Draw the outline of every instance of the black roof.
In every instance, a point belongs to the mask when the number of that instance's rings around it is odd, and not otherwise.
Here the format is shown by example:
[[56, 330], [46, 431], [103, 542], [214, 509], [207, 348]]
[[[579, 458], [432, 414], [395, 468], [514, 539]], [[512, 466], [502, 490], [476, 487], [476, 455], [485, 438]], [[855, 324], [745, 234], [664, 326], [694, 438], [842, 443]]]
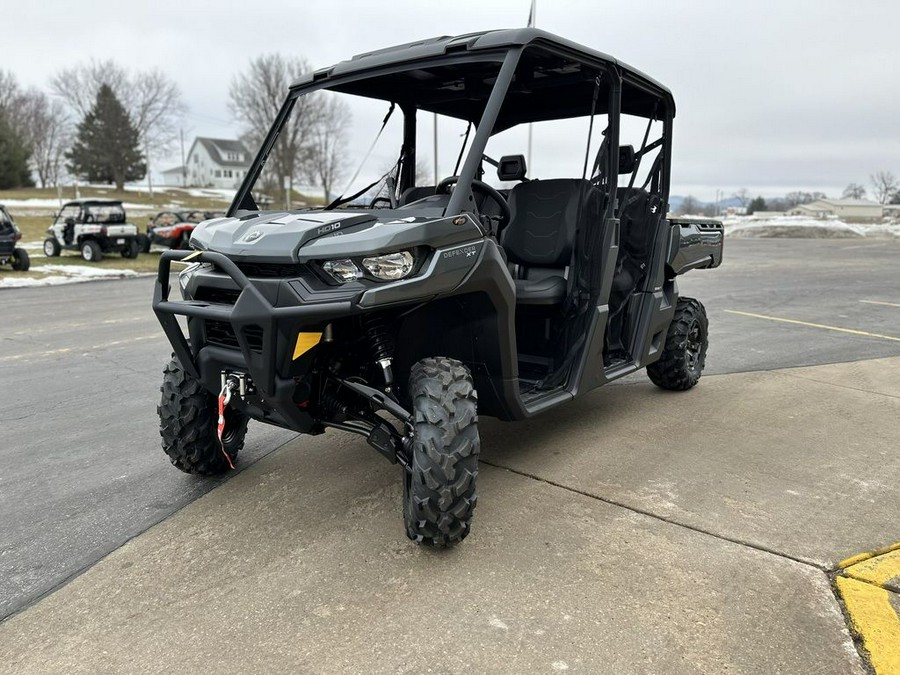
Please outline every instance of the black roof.
[[82, 198], [65, 202], [63, 206], [76, 205], [121, 205], [123, 200], [117, 200], [97, 198]]
[[[215, 162], [222, 166], [245, 168], [249, 167], [252, 157], [242, 142], [238, 140], [209, 138], [207, 137], [196, 137], [195, 143], [201, 144], [207, 151]], [[230, 160], [221, 154], [231, 152], [239, 153], [243, 160]]]
[[[615, 67], [623, 76], [622, 113], [647, 117], [661, 113], [660, 102], [674, 116], [674, 101], [669, 89], [640, 71], [608, 55], [539, 29], [521, 28], [433, 38], [360, 54], [333, 66], [306, 75], [293, 84], [292, 89], [321, 83], [333, 90], [400, 103], [408, 102], [421, 109], [478, 123], [503, 55], [510, 49], [526, 46], [515, 82], [508, 93], [494, 132], [525, 122], [582, 116], [589, 114], [595, 86], [596, 68]], [[595, 112], [605, 113], [605, 97], [600, 94]]]

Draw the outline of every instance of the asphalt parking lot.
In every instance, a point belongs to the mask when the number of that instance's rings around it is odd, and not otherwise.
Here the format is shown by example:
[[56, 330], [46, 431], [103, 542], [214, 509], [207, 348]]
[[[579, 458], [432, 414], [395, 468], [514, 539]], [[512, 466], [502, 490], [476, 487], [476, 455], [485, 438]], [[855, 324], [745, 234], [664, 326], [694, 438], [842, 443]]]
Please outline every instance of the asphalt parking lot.
[[641, 374], [587, 395], [550, 416], [515, 424], [484, 420], [479, 504], [473, 534], [458, 548], [444, 553], [419, 549], [404, 539], [400, 516], [400, 476], [359, 439], [333, 433], [310, 439], [253, 424], [237, 476], [207, 484], [169, 467], [158, 445], [154, 411], [166, 343], [149, 311], [149, 279], [1, 292], [5, 315], [27, 318], [3, 323], [0, 368], [9, 393], [0, 403], [4, 442], [0, 448], [0, 615], [13, 614], [0, 625], [0, 662], [16, 672], [178, 671], [381, 672], [784, 672], [851, 673], [900, 665], [900, 649], [882, 648], [869, 628], [887, 628], [856, 609], [858, 599], [874, 595], [900, 612], [900, 554], [886, 550], [900, 540], [897, 443], [900, 407], [900, 243], [830, 240], [728, 240], [723, 268], [686, 275], [681, 291], [705, 302], [712, 322], [708, 369], [698, 388], [684, 394], [661, 392]]

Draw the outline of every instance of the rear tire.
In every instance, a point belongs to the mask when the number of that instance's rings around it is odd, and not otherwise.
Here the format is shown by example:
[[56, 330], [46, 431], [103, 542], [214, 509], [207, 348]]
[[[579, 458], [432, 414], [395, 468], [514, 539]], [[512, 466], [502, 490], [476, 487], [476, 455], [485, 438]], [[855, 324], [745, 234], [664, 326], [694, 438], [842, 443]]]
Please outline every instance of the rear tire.
[[30, 257], [26, 250], [19, 248], [14, 248], [13, 254], [12, 269], [16, 271], [27, 271], [30, 267]]
[[61, 250], [60, 244], [55, 240], [57, 239], [49, 238], [44, 241], [43, 246], [44, 254], [48, 257], [59, 257]]
[[[160, 420], [160, 433], [162, 440], [162, 447], [175, 467], [187, 473], [210, 476], [226, 472], [230, 467], [217, 438], [217, 398], [209, 392], [195, 379], [182, 369], [174, 355], [165, 368], [161, 390], [161, 402], [157, 409]], [[234, 464], [244, 444], [248, 418], [233, 407], [226, 407], [225, 412], [226, 423], [223, 436], [223, 446]]]
[[462, 541], [469, 533], [477, 498], [476, 489], [480, 443], [477, 425], [477, 395], [469, 369], [459, 361], [443, 357], [422, 359], [411, 368], [409, 391], [412, 402], [415, 428], [412, 446], [412, 468], [404, 477], [404, 520], [408, 537], [416, 542], [435, 547], [450, 547]]
[[149, 253], [151, 245], [151, 242], [148, 236], [144, 234], [139, 234], [136, 238], [138, 245], [140, 253]]
[[125, 246], [121, 251], [122, 257], [128, 259], [133, 259], [138, 257], [140, 250], [140, 245], [136, 239], [131, 239]]
[[652, 382], [663, 389], [685, 391], [696, 385], [700, 378], [704, 367], [708, 343], [708, 320], [704, 306], [698, 300], [690, 298], [681, 298], [678, 302], [673, 320], [669, 327], [662, 356], [658, 361], [648, 366], [647, 371]]
[[81, 254], [83, 259], [88, 262], [95, 262], [102, 259], [103, 255], [102, 249], [96, 241], [88, 240], [81, 245]]

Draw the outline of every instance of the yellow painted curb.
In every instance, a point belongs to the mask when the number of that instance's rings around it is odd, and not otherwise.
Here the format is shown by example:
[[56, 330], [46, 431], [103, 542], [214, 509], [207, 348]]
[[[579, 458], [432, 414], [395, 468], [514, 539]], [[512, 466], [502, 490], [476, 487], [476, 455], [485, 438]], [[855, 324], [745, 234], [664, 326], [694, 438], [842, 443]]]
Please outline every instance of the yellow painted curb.
[[[900, 549], [894, 549], [884, 554], [862, 561], [847, 568], [842, 572], [847, 576], [879, 586], [891, 588], [896, 591], [900, 583]], [[900, 643], [897, 648], [900, 649]]]
[[863, 553], [852, 556], [838, 563], [837, 567], [841, 569], [847, 568], [859, 562], [885, 554], [895, 550], [900, 550], [900, 542], [899, 542], [892, 545], [873, 551]]
[[866, 582], [839, 576], [836, 580], [836, 585], [846, 607], [852, 628], [862, 639], [864, 648], [877, 675], [900, 675], [900, 619], [890, 603], [890, 595], [887, 590]]

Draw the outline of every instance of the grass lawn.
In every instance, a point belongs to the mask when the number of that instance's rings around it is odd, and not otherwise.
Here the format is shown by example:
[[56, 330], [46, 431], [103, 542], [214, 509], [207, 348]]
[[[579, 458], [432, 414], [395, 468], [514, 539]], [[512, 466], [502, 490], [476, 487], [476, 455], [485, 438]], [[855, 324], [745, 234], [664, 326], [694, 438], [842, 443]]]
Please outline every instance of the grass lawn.
[[[152, 199], [146, 191], [125, 190], [118, 192], [111, 186], [110, 188], [81, 186], [78, 191], [81, 198], [91, 198], [114, 199], [129, 203], [138, 204], [147, 210], [179, 209], [218, 210], [225, 210], [231, 201], [219, 195], [213, 194], [203, 196], [188, 194], [187, 190], [166, 188], [154, 190]], [[58, 194], [56, 188], [22, 188], [10, 190], [0, 190], [0, 205], [6, 201], [35, 199], [48, 200], [58, 200]], [[61, 189], [63, 202], [76, 199], [74, 187], [68, 186]], [[10, 208], [14, 218], [18, 220], [15, 207]]]

